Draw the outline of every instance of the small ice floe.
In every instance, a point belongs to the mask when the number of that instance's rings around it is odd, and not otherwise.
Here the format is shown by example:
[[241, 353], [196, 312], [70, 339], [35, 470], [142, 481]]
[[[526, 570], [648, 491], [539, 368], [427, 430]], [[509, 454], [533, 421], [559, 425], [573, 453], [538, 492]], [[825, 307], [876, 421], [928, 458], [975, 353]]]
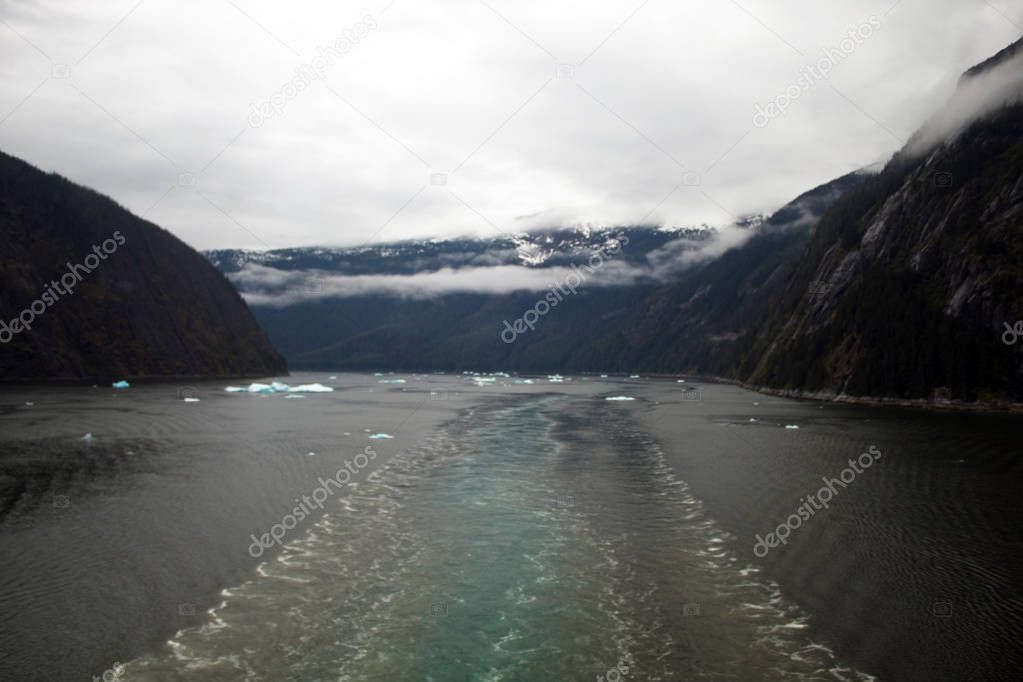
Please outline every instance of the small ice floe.
[[256, 383], [252, 383], [247, 387], [229, 386], [224, 389], [226, 392], [237, 393], [242, 393], [246, 392], [251, 393], [270, 393], [274, 392], [272, 386], [268, 384]]
[[634, 397], [624, 396], [613, 396], [604, 398], [607, 401], [634, 401], [635, 399]]
[[288, 391], [292, 393], [321, 393], [331, 392], [335, 391], [332, 387], [328, 387], [318, 383], [314, 383], [312, 384], [305, 384], [289, 388]]
[[402, 384], [406, 383], [406, 380], [402, 379], [382, 379], [377, 383], [386, 384]]
[[393, 439], [394, 436], [384, 433], [375, 433], [377, 434], [372, 434], [367, 437], [370, 439], [376, 440], [387, 439]]
[[686, 383], [686, 380], [682, 379], [678, 379], [677, 382], [678, 383]]
[[285, 396], [285, 399], [303, 399], [307, 396], [295, 394], [290, 394]]
[[345, 436], [349, 436], [352, 434], [349, 432], [344, 432], [343, 435]]
[[311, 451], [307, 453], [307, 456], [316, 456], [316, 453]]
[[29, 407], [34, 406], [35, 403], [33, 402], [26, 402], [25, 405]]
[[749, 418], [749, 422], [754, 423], [758, 421], [756, 418]]
[[753, 404], [754, 406], [758, 406], [761, 404], [758, 402], [754, 402]]
[[112, 383], [112, 387], [116, 389], [125, 389], [130, 388], [130, 383], [124, 380], [120, 380]]
[[547, 378], [550, 383], [563, 383], [565, 380], [563, 376], [556, 374], [554, 375], [548, 375]]
[[333, 393], [333, 389], [326, 387], [321, 383], [303, 383], [287, 390], [293, 393]]
[[790, 425], [785, 425], [785, 429], [790, 430], [798, 430], [800, 427], [797, 425]]
[[337, 378], [337, 376], [336, 375], [332, 375], [328, 377], [330, 378], [328, 379], [332, 380], [336, 380]]
[[519, 385], [528, 384], [534, 384], [534, 381], [531, 379], [515, 379], [514, 382], [516, 384], [521, 384]]
[[492, 377], [474, 376], [472, 380], [476, 385], [480, 387], [488, 385], [495, 384], [497, 380], [497, 377]]
[[90, 431], [89, 433], [84, 434], [84, 436], [79, 439], [82, 441], [90, 441], [94, 440], [94, 437]]
[[183, 402], [188, 403], [195, 403], [200, 402], [200, 398], [190, 397], [185, 397], [184, 399], [183, 397]]
[[227, 386], [224, 390], [231, 393], [253, 393], [266, 395], [278, 393], [303, 393], [332, 392], [334, 389], [318, 383], [295, 386], [294, 387], [284, 383], [275, 381], [269, 384], [259, 383], [252, 383], [247, 387]]
[[639, 375], [630, 375], [629, 378], [632, 379], [639, 379], [642, 377]]
[[377, 372], [378, 373], [374, 373], [374, 377], [379, 377], [384, 376], [383, 373]]
[[606, 374], [602, 374], [601, 373], [600, 378], [604, 379], [608, 378], [608, 375]]

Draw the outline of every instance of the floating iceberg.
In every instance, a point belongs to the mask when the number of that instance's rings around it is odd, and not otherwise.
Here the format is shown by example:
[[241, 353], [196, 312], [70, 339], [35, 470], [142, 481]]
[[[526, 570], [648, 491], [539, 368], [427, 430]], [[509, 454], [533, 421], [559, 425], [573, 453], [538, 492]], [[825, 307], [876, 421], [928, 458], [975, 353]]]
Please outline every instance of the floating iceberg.
[[367, 437], [370, 439], [378, 440], [381, 439], [393, 439], [394, 436], [384, 433], [378, 433], [376, 434], [372, 434]]
[[318, 383], [298, 385], [293, 387], [283, 383], [277, 382], [270, 383], [272, 384], [253, 383], [246, 387], [227, 386], [224, 390], [227, 392], [237, 393], [241, 392], [265, 394], [282, 393], [310, 393], [333, 392], [334, 389]]
[[305, 384], [285, 389], [292, 393], [320, 393], [333, 392], [334, 389], [315, 382], [314, 384]]
[[622, 396], [614, 396], [610, 397], [606, 397], [605, 400], [610, 401], [634, 401], [635, 399], [634, 397]]
[[130, 387], [129, 381], [122, 380], [112, 383], [112, 387], [116, 389], [125, 389]]
[[93, 435], [89, 432], [79, 439], [85, 441], [90, 441], [94, 439]]

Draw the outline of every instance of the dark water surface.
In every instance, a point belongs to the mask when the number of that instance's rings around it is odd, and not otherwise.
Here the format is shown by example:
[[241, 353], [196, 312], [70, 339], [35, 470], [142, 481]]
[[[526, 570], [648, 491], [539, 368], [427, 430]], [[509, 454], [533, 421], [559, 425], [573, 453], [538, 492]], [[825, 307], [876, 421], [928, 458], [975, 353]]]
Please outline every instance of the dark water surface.
[[[822, 405], [767, 397], [732, 387], [704, 385], [688, 396], [675, 381], [577, 379], [566, 383], [515, 384], [504, 377], [482, 388], [466, 377], [402, 375], [406, 384], [380, 384], [388, 378], [346, 374], [293, 376], [288, 383], [322, 382], [338, 390], [300, 398], [223, 393], [223, 384], [196, 386], [201, 403], [183, 403], [176, 385], [112, 389], [4, 389], [0, 396], [0, 610], [0, 679], [87, 680], [124, 662], [123, 680], [595, 680], [939, 680], [1013, 680], [1021, 664], [1022, 604], [1014, 579], [1023, 564], [1019, 418], [943, 415]], [[755, 536], [771, 533], [816, 490], [872, 445], [882, 455], [766, 556], [754, 553]], [[294, 510], [347, 462], [351, 471], [305, 519]], [[280, 543], [264, 551], [251, 538], [291, 522]]]

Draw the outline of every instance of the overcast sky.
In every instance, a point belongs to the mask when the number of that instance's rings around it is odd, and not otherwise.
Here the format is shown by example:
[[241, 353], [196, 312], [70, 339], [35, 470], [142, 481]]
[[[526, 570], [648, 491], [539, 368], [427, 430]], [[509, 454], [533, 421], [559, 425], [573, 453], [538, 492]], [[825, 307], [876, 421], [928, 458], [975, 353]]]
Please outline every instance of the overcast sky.
[[[0, 149], [101, 191], [198, 248], [337, 245], [461, 234], [484, 235], [564, 224], [722, 224], [744, 214], [771, 211], [810, 187], [890, 156], [950, 94], [960, 73], [1018, 38], [1023, 30], [1023, 0], [813, 0], [620, 0], [558, 2], [550, 0], [385, 0], [344, 2], [241, 0], [0, 0]], [[788, 90], [792, 93], [785, 115], [753, 116]], [[831, 61], [827, 79], [804, 70], [823, 58]], [[318, 60], [319, 51], [341, 39], [340, 52]]]

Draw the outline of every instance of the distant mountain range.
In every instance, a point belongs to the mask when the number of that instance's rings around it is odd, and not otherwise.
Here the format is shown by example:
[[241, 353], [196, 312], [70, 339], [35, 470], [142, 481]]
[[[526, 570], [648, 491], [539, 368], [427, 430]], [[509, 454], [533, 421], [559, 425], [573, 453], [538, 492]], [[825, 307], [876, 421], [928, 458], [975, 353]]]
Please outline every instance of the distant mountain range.
[[48, 174], [16, 158], [0, 153], [0, 381], [68, 380], [106, 382], [114, 379], [144, 377], [220, 377], [287, 373], [285, 362], [271, 345], [240, 296], [223, 275], [195, 251], [164, 230], [133, 215], [108, 198], [54, 174]]
[[[767, 220], [754, 215], [733, 226], [568, 228], [485, 239], [416, 241], [352, 248], [308, 248], [258, 252], [226, 250], [205, 254], [240, 287], [275, 343], [295, 367], [310, 368], [543, 371], [691, 371], [746, 332], [736, 323], [761, 313], [769, 291], [782, 287], [777, 270], [791, 262], [825, 209], [865, 176], [857, 172], [804, 194]], [[686, 303], [691, 315], [714, 316], [710, 330], [693, 334], [692, 320], [664, 315], [658, 302], [664, 298], [690, 300], [704, 272], [722, 289], [701, 303]], [[507, 329], [553, 293], [554, 304], [541, 305], [531, 329], [519, 334]], [[725, 287], [743, 303], [715, 313], [715, 306], [725, 300]]]
[[[807, 192], [764, 221], [759, 216], [725, 228], [692, 227], [666, 230], [645, 226], [563, 229], [495, 238], [399, 243], [350, 249], [308, 248], [264, 252], [216, 251], [205, 255], [242, 290], [273, 341], [295, 367], [317, 369], [600, 371], [710, 374], [768, 388], [835, 395], [928, 399], [936, 395], [964, 400], [1019, 400], [1023, 395], [1023, 339], [1012, 345], [1003, 337], [1023, 316], [1023, 123], [1022, 40], [964, 74], [955, 97], [878, 172], [854, 173]], [[577, 277], [585, 281], [570, 294], [564, 286]], [[585, 269], [593, 254], [599, 254], [600, 267]]]

